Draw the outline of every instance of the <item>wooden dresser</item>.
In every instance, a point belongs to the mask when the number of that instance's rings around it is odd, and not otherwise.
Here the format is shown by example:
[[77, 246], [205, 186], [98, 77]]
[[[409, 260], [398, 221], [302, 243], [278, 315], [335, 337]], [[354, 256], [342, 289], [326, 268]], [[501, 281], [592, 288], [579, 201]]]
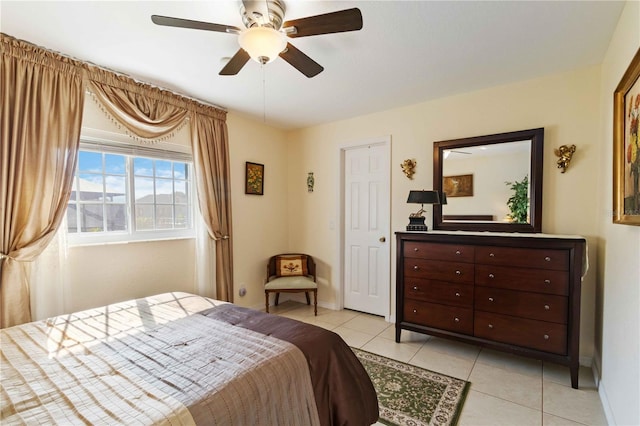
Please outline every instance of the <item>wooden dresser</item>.
[[423, 233], [397, 232], [396, 330], [395, 337], [398, 343], [403, 329], [462, 341], [533, 358], [559, 363], [570, 367], [572, 388], [578, 387], [581, 278], [585, 252], [586, 241], [580, 237], [556, 237], [551, 235], [533, 234], [451, 233], [433, 232]]

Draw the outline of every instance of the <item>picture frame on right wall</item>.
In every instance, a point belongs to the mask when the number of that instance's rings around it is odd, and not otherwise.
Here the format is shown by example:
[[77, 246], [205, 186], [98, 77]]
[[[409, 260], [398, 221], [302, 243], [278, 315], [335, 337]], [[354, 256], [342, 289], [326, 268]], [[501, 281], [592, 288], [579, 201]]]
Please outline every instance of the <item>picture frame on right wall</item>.
[[640, 50], [639, 48], [614, 92], [613, 143], [613, 223], [640, 226], [640, 125]]

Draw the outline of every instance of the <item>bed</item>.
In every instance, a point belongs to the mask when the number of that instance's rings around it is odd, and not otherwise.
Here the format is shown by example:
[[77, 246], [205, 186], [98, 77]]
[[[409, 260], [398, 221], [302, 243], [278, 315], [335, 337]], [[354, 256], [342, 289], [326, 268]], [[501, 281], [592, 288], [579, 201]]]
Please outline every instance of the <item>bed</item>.
[[366, 372], [346, 343], [335, 333], [315, 326], [187, 293], [167, 293], [129, 301], [0, 330], [0, 352], [1, 358], [0, 417], [2, 424], [64, 424], [191, 425], [366, 425], [378, 420], [378, 405], [374, 388]]

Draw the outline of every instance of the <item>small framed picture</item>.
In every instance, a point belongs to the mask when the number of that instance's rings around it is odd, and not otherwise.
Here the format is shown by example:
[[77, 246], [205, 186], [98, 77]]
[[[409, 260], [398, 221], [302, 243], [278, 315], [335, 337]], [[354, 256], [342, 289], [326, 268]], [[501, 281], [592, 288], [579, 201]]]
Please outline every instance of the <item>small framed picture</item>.
[[264, 185], [264, 165], [250, 162], [246, 162], [245, 177], [245, 194], [263, 195]]
[[473, 196], [473, 174], [466, 174], [468, 175], [446, 176], [443, 177], [443, 189], [447, 196], [448, 197], [466, 197]]
[[614, 92], [613, 145], [613, 222], [619, 224], [640, 225], [640, 120], [640, 48], [635, 55]]

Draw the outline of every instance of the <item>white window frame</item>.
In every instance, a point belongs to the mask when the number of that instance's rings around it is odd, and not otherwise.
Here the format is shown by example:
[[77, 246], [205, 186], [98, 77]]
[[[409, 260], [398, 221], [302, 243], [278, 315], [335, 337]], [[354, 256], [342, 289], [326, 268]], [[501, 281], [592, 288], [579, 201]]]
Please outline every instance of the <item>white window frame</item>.
[[[67, 234], [67, 241], [70, 246], [95, 245], [104, 244], [195, 238], [196, 234], [196, 211], [197, 201], [196, 197], [193, 159], [190, 153], [102, 140], [86, 137], [81, 137], [79, 150], [123, 155], [131, 157], [140, 157], [181, 162], [187, 163], [189, 179], [187, 181], [190, 202], [188, 211], [189, 211], [191, 227], [182, 229], [135, 230], [134, 208], [135, 204], [134, 195], [134, 170], [129, 166], [133, 161], [125, 161], [126, 171], [127, 199], [126, 206], [128, 231], [79, 232], [69, 233], [66, 225], [64, 230]], [[74, 180], [79, 171], [74, 171]]]

